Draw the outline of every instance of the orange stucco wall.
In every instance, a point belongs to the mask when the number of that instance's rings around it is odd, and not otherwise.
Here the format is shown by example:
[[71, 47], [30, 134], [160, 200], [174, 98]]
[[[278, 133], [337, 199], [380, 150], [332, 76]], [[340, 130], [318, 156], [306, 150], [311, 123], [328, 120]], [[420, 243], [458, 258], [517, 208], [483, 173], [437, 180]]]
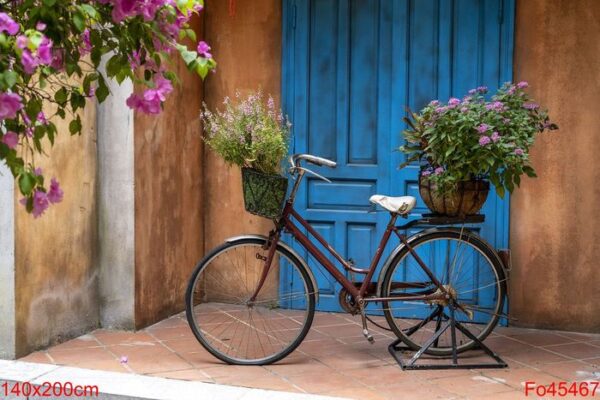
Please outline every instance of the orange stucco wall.
[[[213, 53], [219, 64], [216, 74], [209, 76], [205, 83], [205, 101], [211, 109], [220, 106], [225, 96], [234, 96], [237, 89], [243, 93], [260, 89], [278, 100], [280, 93], [281, 53], [281, 0], [263, 0], [249, 1], [245, 0], [235, 2], [235, 12], [231, 14], [228, 1], [215, 1], [207, 2], [205, 18], [207, 39], [213, 49]], [[238, 167], [229, 167], [207, 148], [205, 152], [204, 176], [205, 210], [205, 249], [207, 250], [222, 242], [224, 238], [244, 233], [267, 233], [273, 224], [268, 220], [252, 216], [244, 211], [243, 206], [240, 171]]]
[[510, 310], [516, 325], [600, 332], [600, 185], [600, 120], [597, 109], [600, 91], [600, 2], [596, 0], [520, 0], [517, 4], [514, 69], [516, 80], [528, 80], [531, 86], [530, 92], [542, 105], [548, 107], [560, 130], [540, 137], [532, 152], [532, 161], [539, 175], [538, 179], [525, 179], [521, 187], [511, 198], [510, 242], [513, 253], [513, 268], [510, 286]]
[[[202, 185], [204, 178], [201, 129], [199, 116], [202, 99], [202, 83], [200, 78], [187, 70], [183, 62], [177, 57], [175, 63], [181, 83], [169, 97], [162, 114], [155, 116], [136, 113], [134, 122], [135, 218], [135, 327], [143, 327], [183, 310], [186, 285], [193, 268], [203, 253], [203, 216], [202, 211], [204, 204]], [[200, 33], [200, 20], [195, 20], [195, 30]]]
[[63, 202], [50, 207], [43, 217], [36, 219], [26, 213], [18, 202], [20, 195], [15, 195], [15, 296], [16, 318], [16, 356], [24, 355], [36, 349], [80, 335], [98, 326], [98, 295], [96, 255], [96, 141], [95, 122], [96, 114], [94, 104], [90, 102], [82, 115], [83, 129], [81, 137], [72, 137], [69, 133], [68, 124], [60, 120], [56, 121], [59, 134], [54, 147], [46, 151], [50, 157], [37, 156], [37, 165], [42, 167], [47, 178], [56, 177], [65, 191]]

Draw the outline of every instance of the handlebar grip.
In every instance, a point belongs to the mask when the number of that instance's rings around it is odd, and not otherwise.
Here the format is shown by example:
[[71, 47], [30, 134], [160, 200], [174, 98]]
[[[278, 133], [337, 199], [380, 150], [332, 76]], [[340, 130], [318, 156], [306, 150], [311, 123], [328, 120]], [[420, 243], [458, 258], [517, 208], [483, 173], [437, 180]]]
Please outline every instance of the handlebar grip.
[[331, 160], [324, 158], [307, 154], [295, 154], [290, 157], [290, 162], [293, 167], [298, 167], [297, 162], [299, 160], [305, 160], [305, 161], [318, 166], [325, 166], [331, 168], [335, 168], [337, 165], [337, 163]]

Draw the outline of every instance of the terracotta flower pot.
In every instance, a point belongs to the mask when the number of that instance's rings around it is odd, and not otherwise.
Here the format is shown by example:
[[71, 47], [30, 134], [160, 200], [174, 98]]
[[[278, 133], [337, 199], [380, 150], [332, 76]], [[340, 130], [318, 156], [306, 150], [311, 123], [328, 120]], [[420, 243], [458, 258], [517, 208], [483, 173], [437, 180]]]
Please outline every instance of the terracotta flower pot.
[[436, 185], [426, 177], [421, 176], [419, 179], [419, 191], [422, 198], [427, 206], [433, 213], [443, 215], [464, 217], [464, 216], [477, 214], [483, 206], [487, 198], [490, 186], [488, 180], [475, 179], [468, 181], [459, 182], [455, 191], [449, 192], [442, 192], [438, 191]]

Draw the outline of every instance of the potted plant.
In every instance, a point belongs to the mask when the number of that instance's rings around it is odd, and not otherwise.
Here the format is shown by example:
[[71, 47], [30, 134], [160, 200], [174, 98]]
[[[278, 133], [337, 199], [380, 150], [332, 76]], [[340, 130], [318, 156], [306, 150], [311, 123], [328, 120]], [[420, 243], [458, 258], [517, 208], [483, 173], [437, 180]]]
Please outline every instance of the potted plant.
[[531, 100], [524, 89], [528, 87], [527, 81], [516, 84], [505, 83], [488, 102], [484, 96], [487, 92], [486, 86], [471, 90], [462, 99], [451, 98], [445, 103], [433, 100], [418, 113], [410, 113], [410, 118], [404, 118], [409, 128], [402, 132], [408, 143], [399, 149], [408, 155], [401, 168], [416, 161], [420, 162], [419, 186], [421, 195], [425, 203], [434, 213], [455, 216], [475, 215], [483, 205], [487, 197], [490, 182], [494, 185], [499, 196], [503, 197], [506, 191], [510, 192], [519, 185], [522, 173], [532, 178], [536, 176], [529, 159], [529, 152], [537, 133], [559, 128], [549, 120], [548, 113]]
[[289, 134], [291, 125], [276, 106], [273, 98], [269, 96], [265, 104], [263, 94], [259, 91], [243, 98], [238, 91], [233, 101], [227, 97], [223, 100], [224, 110], [210, 111], [205, 104], [202, 114], [206, 134], [205, 139], [206, 143], [230, 165], [236, 165], [242, 167], [242, 184], [245, 207], [248, 212], [268, 218], [278, 218], [281, 212], [287, 189], [288, 180], [283, 176], [281, 163], [288, 153]]

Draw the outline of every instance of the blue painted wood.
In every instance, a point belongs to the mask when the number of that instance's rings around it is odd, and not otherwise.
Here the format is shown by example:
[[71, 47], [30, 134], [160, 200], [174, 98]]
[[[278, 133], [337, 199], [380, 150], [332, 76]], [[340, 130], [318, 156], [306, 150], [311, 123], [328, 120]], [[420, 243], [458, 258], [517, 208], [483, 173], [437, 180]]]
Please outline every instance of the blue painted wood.
[[[388, 218], [387, 213], [369, 213], [368, 197], [374, 193], [415, 196], [420, 200], [410, 216], [414, 217], [428, 211], [418, 195], [416, 165], [400, 170], [396, 168], [404, 159], [404, 155], [394, 150], [402, 144], [401, 130], [405, 127], [402, 121], [406, 107], [417, 111], [432, 99], [446, 100], [451, 96], [461, 96], [470, 88], [485, 85], [492, 90], [512, 78], [512, 55], [514, 0], [283, 0], [282, 104], [294, 124], [291, 153], [306, 152], [338, 161], [338, 169], [314, 168], [334, 181], [331, 186], [310, 178], [301, 186], [296, 207], [345, 257], [354, 259], [357, 265], [366, 267], [375, 250]], [[480, 234], [497, 248], [508, 247], [508, 199], [501, 200], [492, 192], [485, 206], [486, 222], [481, 228]], [[339, 311], [336, 298], [339, 286], [307, 256], [316, 273], [321, 295], [318, 307], [322, 310]]]

